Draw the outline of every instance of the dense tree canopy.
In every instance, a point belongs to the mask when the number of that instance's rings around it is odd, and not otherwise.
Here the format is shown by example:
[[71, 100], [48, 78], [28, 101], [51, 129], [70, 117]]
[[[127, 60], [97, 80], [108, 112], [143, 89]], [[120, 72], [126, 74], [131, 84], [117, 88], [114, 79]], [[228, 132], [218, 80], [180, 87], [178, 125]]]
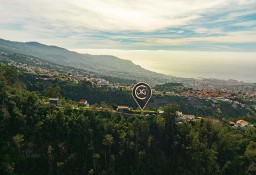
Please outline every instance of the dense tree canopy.
[[[204, 119], [179, 123], [174, 122], [177, 115], [178, 105], [170, 105], [166, 106], [163, 114], [155, 116], [143, 116], [115, 113], [110, 110], [95, 110], [75, 109], [68, 107], [60, 107], [50, 104], [44, 104], [41, 98], [45, 95], [42, 91], [30, 93], [20, 81], [17, 70], [1, 65], [0, 75], [0, 174], [7, 175], [47, 175], [59, 174], [63, 175], [92, 174], [125, 174], [148, 174], [199, 175], [228, 175], [232, 174], [243, 175], [251, 175], [256, 173], [256, 131], [252, 126], [242, 130], [232, 128], [222, 123], [213, 123], [211, 119]], [[65, 86], [61, 86], [61, 90], [65, 89]]]

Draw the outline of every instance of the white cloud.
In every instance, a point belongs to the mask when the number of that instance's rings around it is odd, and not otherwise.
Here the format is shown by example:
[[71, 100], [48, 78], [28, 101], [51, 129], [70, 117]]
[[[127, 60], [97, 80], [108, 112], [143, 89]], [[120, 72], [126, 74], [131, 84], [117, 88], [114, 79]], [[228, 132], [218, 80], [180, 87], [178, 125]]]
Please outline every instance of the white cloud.
[[[218, 20], [218, 22], [222, 22], [231, 21], [235, 20], [240, 17], [252, 14], [255, 14], [256, 12], [256, 8], [252, 9], [246, 9], [248, 8], [248, 5], [249, 4], [245, 3], [247, 6], [243, 7], [242, 5], [241, 7], [243, 8], [239, 8], [240, 6], [234, 6], [234, 9], [229, 9], [230, 13], [225, 16], [221, 17], [222, 18]], [[254, 5], [253, 3], [254, 7], [256, 5], [254, 1]], [[234, 10], [235, 9], [237, 10]]]
[[[112, 31], [121, 30], [128, 30], [151, 31], [162, 29], [173, 26], [178, 26], [186, 24], [197, 18], [208, 9], [219, 8], [226, 4], [230, 1], [216, 0], [212, 1], [198, 0], [194, 1], [182, 0], [157, 0], [159, 1], [151, 0], [138, 1], [134, 0], [129, 1], [113, 0], [71, 0], [73, 1], [65, 0], [55, 0], [57, 1], [47, 0], [42, 1], [36, 0], [1, 0], [0, 12], [1, 16], [0, 23], [15, 23], [23, 22], [27, 25], [31, 25], [37, 22], [39, 26], [41, 21], [50, 24], [59, 24], [63, 27], [74, 28], [104, 30]], [[58, 28], [58, 25], [54, 27]]]
[[[135, 47], [142, 46], [180, 45], [199, 41], [208, 42], [231, 42], [235, 43], [244, 42], [255, 42], [255, 33], [249, 31], [241, 32], [224, 32], [222, 26], [206, 26], [202, 20], [208, 12], [212, 16], [221, 12], [225, 13], [227, 10], [227, 14], [217, 22], [233, 20], [240, 16], [255, 13], [255, 9], [247, 8], [255, 5], [255, 1], [248, 0], [240, 0], [236, 1], [230, 0], [216, 0], [212, 1], [202, 0], [145, 0], [141, 1], [137, 0], [56, 0], [0, 0], [0, 27], [1, 37], [19, 41], [37, 41], [52, 45], [56, 44], [64, 47], [75, 48], [77, 44], [84, 44], [84, 47], [99, 47], [104, 48], [104, 45], [115, 48], [123, 46], [122, 40], [130, 39], [135, 41], [128, 44]], [[242, 21], [236, 21], [233, 25], [246, 26], [252, 25], [252, 21], [246, 23]], [[168, 34], [154, 33], [171, 27]], [[197, 33], [197, 36], [187, 36], [187, 30]], [[205, 34], [218, 35], [218, 36], [203, 37]], [[132, 35], [132, 32], [141, 32], [141, 35], [137, 34]], [[113, 36], [103, 33], [105, 32], [111, 32]]]
[[142, 43], [140, 43], [138, 44], [145, 45], [163, 45], [161, 46], [168, 45], [179, 45], [186, 44], [194, 42], [203, 42], [201, 41], [208, 42], [227, 43], [241, 43], [252, 42], [256, 42], [256, 32], [244, 31], [242, 32], [231, 32], [226, 35], [213, 36], [199, 37], [195, 37], [179, 38], [175, 39], [161, 38], [151, 38], [144, 41], [146, 42]]
[[256, 26], [256, 21], [246, 21], [242, 22], [238, 22], [233, 24], [233, 26], [238, 26], [251, 27]]
[[223, 30], [222, 30], [218, 28], [206, 28], [200, 27], [198, 28], [190, 28], [192, 29], [196, 32], [198, 33], [205, 34], [223, 34]]

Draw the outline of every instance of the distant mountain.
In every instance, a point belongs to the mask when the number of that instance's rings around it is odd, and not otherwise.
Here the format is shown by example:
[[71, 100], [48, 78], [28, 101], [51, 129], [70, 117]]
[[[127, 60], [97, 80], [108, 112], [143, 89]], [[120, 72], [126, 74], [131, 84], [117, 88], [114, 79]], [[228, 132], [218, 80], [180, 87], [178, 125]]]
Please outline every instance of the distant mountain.
[[173, 77], [153, 72], [145, 69], [138, 65], [135, 65], [132, 61], [121, 59], [117, 57], [108, 55], [99, 55], [82, 54], [62, 48], [55, 46], [50, 46], [46, 45], [36, 42], [17, 42], [0, 39], [0, 50], [5, 51], [22, 54], [28, 55], [40, 58], [60, 65], [69, 66], [85, 70], [94, 72], [100, 75], [106, 76], [110, 76], [119, 78], [130, 79], [140, 81], [145, 81], [153, 84], [160, 83], [169, 82], [175, 79]]

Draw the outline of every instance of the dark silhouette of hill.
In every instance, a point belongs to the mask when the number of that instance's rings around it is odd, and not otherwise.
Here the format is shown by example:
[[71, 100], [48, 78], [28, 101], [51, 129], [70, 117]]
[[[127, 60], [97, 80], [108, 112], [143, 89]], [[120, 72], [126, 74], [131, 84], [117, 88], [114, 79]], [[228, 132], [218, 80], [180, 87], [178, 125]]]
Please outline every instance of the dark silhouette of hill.
[[129, 79], [135, 79], [138, 81], [145, 81], [153, 84], [167, 82], [171, 81], [174, 77], [153, 72], [145, 69], [140, 66], [133, 63], [132, 61], [121, 59], [117, 57], [109, 55], [98, 55], [82, 54], [59, 47], [55, 46], [50, 46], [46, 45], [36, 42], [17, 42], [0, 39], [0, 50], [5, 51], [22, 54], [29, 55], [43, 59], [60, 65], [69, 66], [85, 70], [94, 72], [101, 75]]

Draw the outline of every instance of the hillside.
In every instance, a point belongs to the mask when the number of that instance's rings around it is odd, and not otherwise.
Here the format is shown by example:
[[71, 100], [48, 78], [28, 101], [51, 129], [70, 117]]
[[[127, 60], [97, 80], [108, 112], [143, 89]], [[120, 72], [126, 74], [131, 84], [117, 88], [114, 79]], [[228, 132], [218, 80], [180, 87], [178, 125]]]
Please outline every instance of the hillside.
[[[213, 119], [201, 118], [178, 122], [178, 106], [173, 104], [165, 107], [162, 114], [143, 116], [118, 113], [108, 107], [95, 107], [90, 109], [85, 107], [75, 107], [73, 102], [62, 99], [62, 105], [57, 105], [46, 103], [46, 93], [28, 91], [20, 78], [21, 74], [14, 68], [6, 65], [0, 65], [0, 138], [0, 174], [7, 175], [59, 175], [84, 174], [93, 175], [120, 174], [125, 175], [136, 174], [159, 175], [157, 174], [167, 175], [171, 173], [175, 175], [190, 175], [194, 174], [207, 175], [228, 175], [232, 174], [243, 175], [255, 175], [256, 139], [254, 124], [243, 128], [235, 128], [228, 125], [226, 119]], [[255, 117], [250, 120], [255, 123]]]
[[211, 89], [215, 88], [219, 89], [221, 88], [230, 91], [238, 90], [243, 91], [255, 91], [256, 83], [246, 83], [233, 80], [205, 79], [206, 78], [200, 79], [184, 78], [169, 76], [147, 70], [138, 65], [135, 65], [132, 61], [121, 59], [117, 57], [108, 55], [97, 55], [81, 54], [76, 52], [70, 51], [66, 49], [55, 46], [49, 46], [36, 42], [17, 42], [0, 39], [0, 52], [7, 52], [26, 55], [27, 56], [31, 56], [43, 60], [72, 69], [76, 68], [82, 70], [86, 72], [90, 72], [99, 77], [113, 77], [110, 79], [117, 81], [120, 79], [127, 81], [132, 80], [132, 82], [137, 81], [143, 81], [153, 85], [164, 83], [182, 83], [184, 86], [199, 89]]
[[66, 49], [54, 46], [49, 46], [35, 42], [26, 42], [24, 43], [20, 42], [16, 42], [0, 39], [0, 51], [5, 51], [34, 56], [60, 65], [69, 66], [82, 69], [87, 71], [91, 71], [101, 75], [107, 76], [111, 76], [120, 78], [135, 79], [139, 81], [145, 81], [153, 84], [157, 83], [161, 83], [171, 81], [173, 77], [153, 72], [145, 69], [138, 65], [135, 65], [132, 61], [121, 59], [115, 56], [103, 55], [99, 56], [86, 54], [80, 54], [76, 52], [70, 51]]

